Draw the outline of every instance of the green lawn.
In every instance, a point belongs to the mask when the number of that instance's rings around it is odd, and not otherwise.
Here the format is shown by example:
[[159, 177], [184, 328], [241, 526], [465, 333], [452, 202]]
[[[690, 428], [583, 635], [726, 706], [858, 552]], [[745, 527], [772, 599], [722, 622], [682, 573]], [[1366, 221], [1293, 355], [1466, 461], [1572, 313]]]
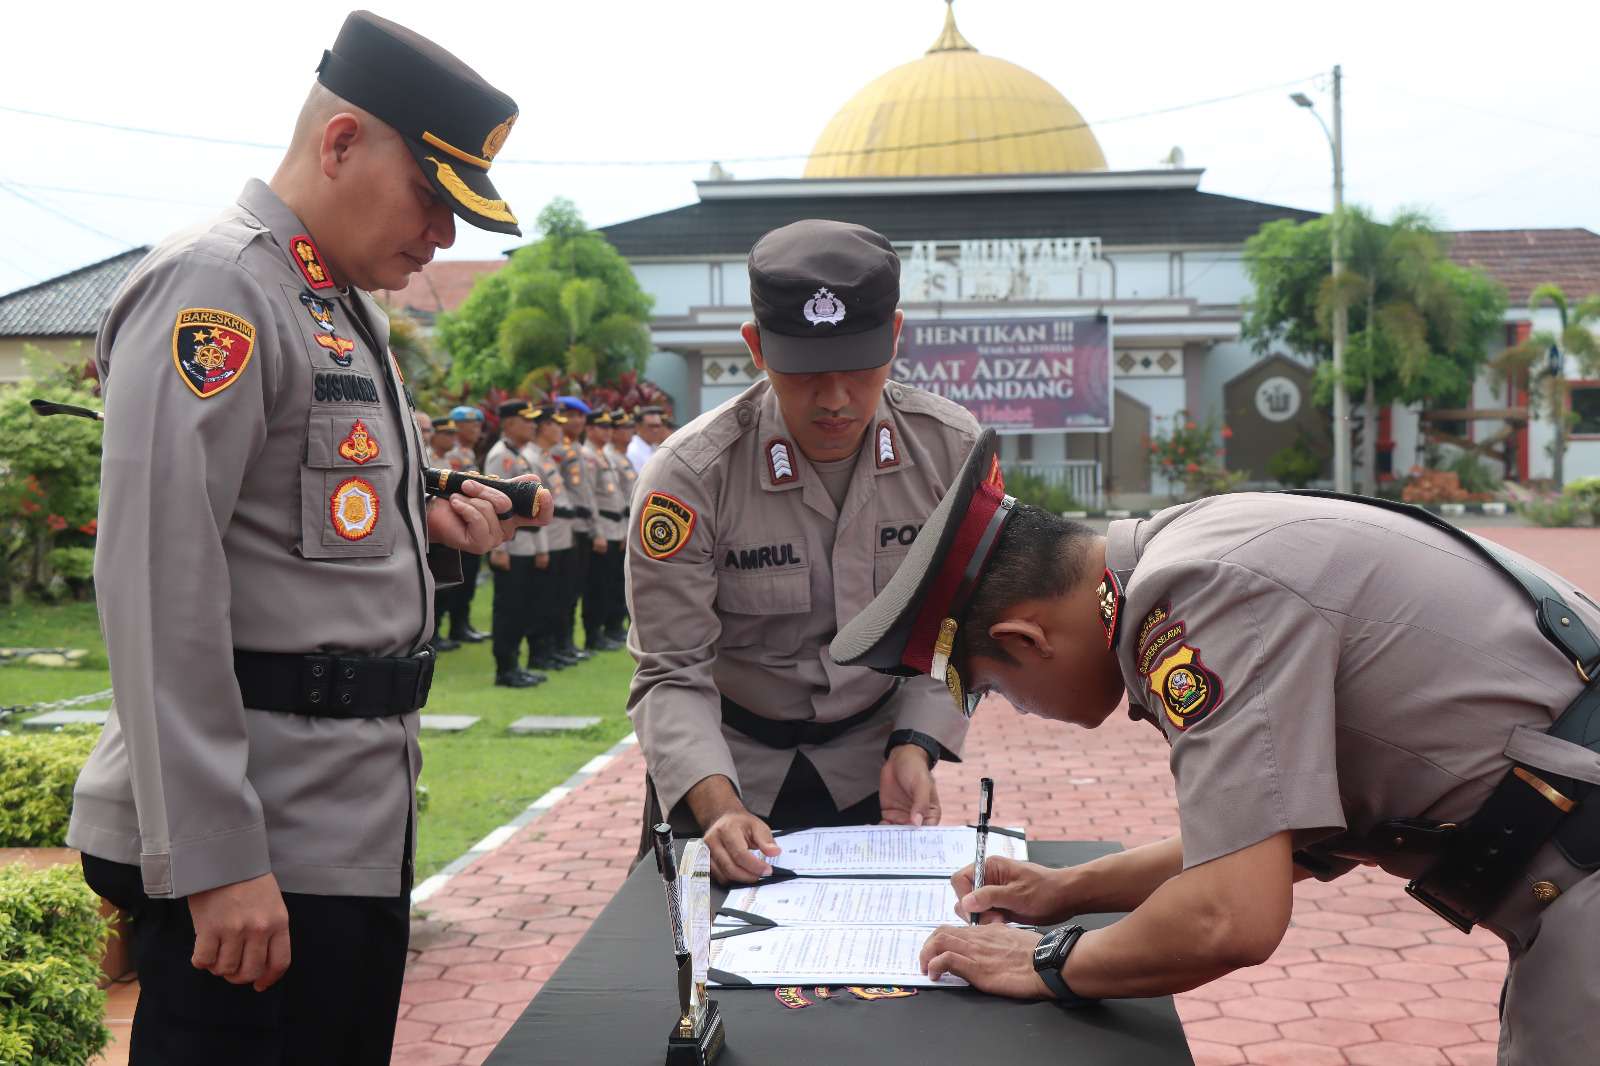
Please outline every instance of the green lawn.
[[[421, 778], [430, 799], [418, 827], [418, 880], [430, 876], [630, 731], [624, 708], [633, 662], [625, 651], [611, 652], [557, 674], [537, 689], [496, 689], [488, 642], [442, 655], [426, 711], [431, 714], [470, 714], [482, 719], [464, 734], [423, 734], [424, 770]], [[0, 706], [55, 700], [109, 688], [110, 680], [93, 604], [0, 607], [0, 646], [84, 647], [91, 653], [76, 670], [15, 666], [0, 666]], [[551, 737], [513, 737], [505, 731], [510, 722], [527, 714], [597, 716], [601, 725], [573, 734]], [[493, 592], [484, 586], [473, 600], [475, 625], [487, 631]]]

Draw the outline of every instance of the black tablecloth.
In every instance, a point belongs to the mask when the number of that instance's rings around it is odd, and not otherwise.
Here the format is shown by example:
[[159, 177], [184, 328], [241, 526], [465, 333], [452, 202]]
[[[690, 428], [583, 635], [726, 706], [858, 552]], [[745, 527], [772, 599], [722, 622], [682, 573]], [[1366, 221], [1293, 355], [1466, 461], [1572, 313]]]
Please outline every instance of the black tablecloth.
[[[994, 1066], [1067, 1063], [1088, 1066], [1193, 1066], [1172, 999], [1121, 1000], [1068, 1012], [1050, 1003], [1006, 1000], [969, 989], [926, 989], [913, 998], [868, 1002], [814, 1002], [811, 1007], [792, 1011], [777, 1003], [771, 988], [710, 990], [725, 1019], [727, 1042], [718, 1066], [844, 1066], [848, 1064]], [[661, 1066], [668, 1036], [677, 1019], [675, 970], [661, 882], [652, 862], [641, 863], [486, 1061], [488, 1066], [564, 1066], [570, 1064]], [[1029, 841], [1030, 858], [1050, 866], [1071, 866], [1120, 849], [1112, 843]], [[1089, 927], [1110, 923], [1116, 915], [1079, 917]], [[724, 892], [716, 891], [712, 906], [720, 905]]]

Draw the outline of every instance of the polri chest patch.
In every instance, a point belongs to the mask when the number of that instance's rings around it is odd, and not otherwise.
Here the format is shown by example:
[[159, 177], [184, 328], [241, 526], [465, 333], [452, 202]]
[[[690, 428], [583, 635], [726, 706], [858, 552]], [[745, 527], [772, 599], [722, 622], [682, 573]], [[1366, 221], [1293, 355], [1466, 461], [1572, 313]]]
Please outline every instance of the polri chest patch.
[[693, 508], [669, 493], [651, 492], [640, 515], [639, 531], [641, 548], [650, 559], [661, 560], [670, 558], [683, 548], [689, 539], [697, 520], [697, 514]]
[[875, 543], [877, 553], [892, 553], [906, 551], [914, 542], [924, 523], [909, 521], [900, 522], [891, 521], [879, 523]]
[[213, 308], [189, 308], [178, 312], [173, 334], [173, 361], [184, 382], [195, 395], [203, 399], [216, 395], [237, 381], [249, 363], [254, 351], [256, 328], [251, 322], [231, 313]]
[[1184, 642], [1169, 654], [1149, 673], [1148, 680], [1150, 690], [1162, 707], [1167, 719], [1180, 731], [1184, 731], [1205, 718], [1219, 705], [1223, 697], [1222, 680], [1201, 661], [1199, 650]]

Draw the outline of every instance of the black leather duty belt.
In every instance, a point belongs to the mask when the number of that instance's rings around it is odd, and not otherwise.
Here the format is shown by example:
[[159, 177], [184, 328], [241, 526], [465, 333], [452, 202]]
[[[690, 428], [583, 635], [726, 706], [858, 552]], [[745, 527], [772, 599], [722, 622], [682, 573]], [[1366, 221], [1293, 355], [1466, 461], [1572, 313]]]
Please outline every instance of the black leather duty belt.
[[436, 662], [430, 650], [410, 657], [385, 657], [271, 653], [234, 650], [234, 669], [245, 708], [339, 719], [392, 717], [418, 710], [426, 704]]
[[900, 689], [899, 680], [869, 707], [844, 719], [826, 723], [798, 720], [775, 720], [758, 715], [724, 696], [720, 697], [722, 722], [752, 739], [774, 749], [792, 749], [804, 746], [824, 745], [876, 717]]

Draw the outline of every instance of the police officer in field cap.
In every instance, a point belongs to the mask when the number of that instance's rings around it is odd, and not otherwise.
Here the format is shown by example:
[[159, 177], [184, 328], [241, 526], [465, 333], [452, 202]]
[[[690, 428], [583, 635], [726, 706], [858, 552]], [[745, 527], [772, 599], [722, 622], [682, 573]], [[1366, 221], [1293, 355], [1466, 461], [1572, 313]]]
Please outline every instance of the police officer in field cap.
[[[1229, 494], [1169, 509], [1150, 519], [1113, 522], [1104, 536], [1006, 496], [993, 434], [984, 434], [954, 488], [930, 518], [897, 576], [832, 642], [834, 660], [895, 675], [933, 674], [969, 714], [983, 692], [1002, 693], [1021, 711], [1094, 729], [1127, 697], [1132, 717], [1150, 723], [1170, 746], [1182, 834], [1062, 872], [991, 857], [976, 892], [970, 867], [954, 876], [961, 915], [979, 914], [984, 925], [939, 930], [921, 951], [930, 974], [954, 973], [990, 993], [1072, 1002], [1181, 992], [1270, 957], [1288, 926], [1296, 879], [1336, 877], [1365, 861], [1406, 879], [1413, 898], [1464, 932], [1479, 923], [1506, 940], [1511, 960], [1503, 997], [1500, 1060], [1506, 1066], [1571, 1066], [1593, 1062], [1600, 1032], [1600, 781], [1600, 607], [1559, 575], [1405, 504], [1329, 494]], [[1051, 924], [1104, 910], [1133, 913], [1093, 933], [1072, 925], [1045, 936], [1003, 923]]]
[[748, 882], [765, 874], [780, 851], [771, 829], [828, 824], [933, 824], [941, 818], [933, 766], [959, 756], [966, 725], [938, 686], [924, 680], [904, 684], [831, 662], [826, 644], [895, 573], [922, 523], [948, 487], [978, 431], [974, 418], [955, 403], [887, 380], [901, 327], [898, 258], [886, 238], [860, 225], [807, 219], [765, 234], [748, 257], [755, 321], [742, 326], [742, 337], [767, 379], [676, 432], [650, 457], [635, 490], [628, 542], [629, 646], [637, 661], [629, 710], [647, 761], [646, 829], [665, 812], [676, 830], [706, 837], [719, 880]]
[[208, 224], [164, 240], [117, 292], [98, 335], [96, 358], [107, 410], [100, 525], [117, 532], [98, 546], [96, 588], [117, 706], [77, 783], [68, 837], [94, 890], [132, 913], [130, 946], [142, 985], [128, 1056], [131, 1064], [387, 1064], [407, 951], [420, 709], [431, 681], [435, 586], [459, 576], [458, 551], [488, 552], [520, 528], [505, 493], [473, 483], [459, 496], [428, 500], [421, 476], [426, 445], [388, 346], [389, 322], [368, 291], [396, 289], [455, 237], [455, 220], [515, 234], [515, 218], [488, 181], [488, 167], [516, 113], [515, 104], [444, 50], [404, 28], [360, 11], [348, 17], [301, 110], [289, 148], [270, 183], [250, 180], [236, 202]]

